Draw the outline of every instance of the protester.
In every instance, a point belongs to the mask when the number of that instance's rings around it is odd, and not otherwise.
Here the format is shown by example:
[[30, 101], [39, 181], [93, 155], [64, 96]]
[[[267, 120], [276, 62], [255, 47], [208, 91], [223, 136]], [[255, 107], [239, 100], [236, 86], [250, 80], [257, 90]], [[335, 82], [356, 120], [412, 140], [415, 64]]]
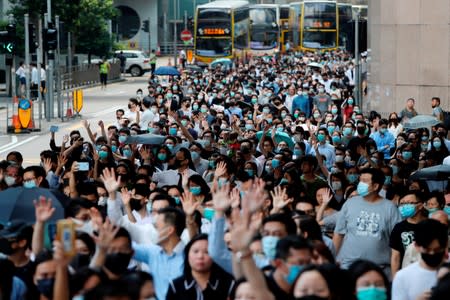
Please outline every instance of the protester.
[[[0, 251], [8, 260], [0, 291], [3, 298], [26, 293], [27, 299], [171, 299], [347, 299], [390, 299], [389, 278], [393, 277], [393, 299], [415, 299], [433, 294], [436, 299], [449, 283], [445, 276], [438, 282], [434, 275], [446, 258], [440, 256], [447, 246], [440, 235], [446, 228], [433, 225], [422, 227], [429, 217], [449, 226], [450, 189], [447, 178], [439, 181], [441, 173], [432, 173], [435, 177], [422, 177], [421, 173], [448, 161], [450, 145], [445, 124], [438, 124], [430, 128], [408, 129], [404, 122], [416, 115], [413, 99], [409, 99], [403, 112], [364, 112], [365, 104], [354, 97], [355, 76], [351, 55], [341, 50], [324, 53], [297, 53], [291, 49], [288, 54], [279, 54], [271, 59], [256, 56], [245, 60], [235, 59], [231, 68], [206, 68], [202, 73], [186, 68], [181, 76], [172, 76], [163, 81], [153, 74], [148, 84], [124, 99], [124, 107], [116, 110], [110, 118], [96, 122], [95, 126], [84, 120], [82, 130], [69, 131], [67, 136], [51, 133], [48, 147], [37, 149], [41, 163], [33, 165], [16, 150], [7, 154], [0, 163], [0, 194], [2, 213], [10, 211], [12, 217], [0, 221]], [[56, 235], [57, 219], [74, 224], [74, 244], [77, 254], [69, 258], [62, 253], [65, 246]], [[437, 97], [431, 101], [438, 120], [444, 115]], [[324, 68], [309, 67], [310, 62], [320, 63]], [[12, 194], [21, 190], [20, 200]]]

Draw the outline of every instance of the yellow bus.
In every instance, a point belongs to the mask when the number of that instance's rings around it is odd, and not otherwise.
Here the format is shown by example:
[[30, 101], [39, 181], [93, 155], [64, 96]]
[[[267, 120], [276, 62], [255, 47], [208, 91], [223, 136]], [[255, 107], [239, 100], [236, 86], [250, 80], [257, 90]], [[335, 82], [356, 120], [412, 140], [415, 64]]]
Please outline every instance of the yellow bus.
[[290, 23], [291, 7], [287, 4], [282, 4], [284, 5], [280, 5], [280, 19], [279, 23], [280, 29], [280, 49], [283, 54], [286, 50], [285, 48], [286, 42], [291, 40], [292, 29], [292, 25]]
[[296, 50], [303, 51], [329, 51], [338, 49], [339, 45], [339, 19], [338, 6], [335, 0], [305, 0], [304, 1], [291, 3], [292, 12], [294, 15], [292, 16], [293, 28], [293, 46]]
[[195, 60], [198, 65], [203, 65], [208, 64], [217, 59], [222, 58], [227, 58], [231, 59], [244, 57], [247, 53], [249, 49], [250, 21], [249, 14], [249, 3], [246, 1], [215, 1], [206, 4], [197, 6], [195, 19], [194, 54]]
[[250, 25], [251, 23], [250, 32], [250, 53], [257, 56], [268, 55], [273, 55], [279, 51], [280, 47], [280, 28], [279, 24], [280, 18], [280, 7], [276, 4], [257, 4], [250, 6]]

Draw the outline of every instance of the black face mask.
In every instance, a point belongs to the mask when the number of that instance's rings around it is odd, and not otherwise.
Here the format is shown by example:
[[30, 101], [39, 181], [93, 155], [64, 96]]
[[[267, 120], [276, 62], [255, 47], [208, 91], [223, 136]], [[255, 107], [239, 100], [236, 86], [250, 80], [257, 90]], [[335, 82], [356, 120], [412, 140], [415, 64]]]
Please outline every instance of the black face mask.
[[114, 274], [119, 275], [125, 273], [131, 259], [131, 254], [126, 253], [122, 253], [118, 252], [120, 253], [112, 253], [107, 255], [105, 259], [104, 267]]
[[429, 267], [434, 268], [438, 267], [443, 261], [443, 256], [444, 258], [445, 252], [443, 251], [441, 252], [437, 252], [433, 254], [423, 253], [421, 253], [421, 256], [423, 260]]
[[363, 127], [357, 127], [357, 131], [359, 135], [364, 135], [365, 133], [365, 128]]
[[141, 200], [139, 199], [132, 198], [130, 201], [130, 208], [133, 210], [138, 211], [144, 206], [141, 204]]
[[185, 160], [175, 160], [174, 165], [173, 165], [175, 169], [177, 169], [181, 167], [182, 166], [182, 162]]
[[49, 299], [53, 299], [53, 291], [55, 279], [53, 278], [48, 278], [46, 279], [42, 279], [37, 281], [37, 288], [40, 294], [41, 294]]
[[89, 265], [91, 258], [89, 254], [81, 254], [79, 253], [74, 257], [70, 263], [70, 265], [73, 269], [77, 270], [81, 268]]

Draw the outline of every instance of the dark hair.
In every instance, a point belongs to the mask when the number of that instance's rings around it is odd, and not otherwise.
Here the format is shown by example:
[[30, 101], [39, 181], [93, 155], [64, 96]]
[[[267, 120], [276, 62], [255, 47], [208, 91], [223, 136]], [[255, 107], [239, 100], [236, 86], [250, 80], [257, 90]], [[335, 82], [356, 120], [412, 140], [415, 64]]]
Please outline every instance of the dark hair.
[[316, 157], [311, 155], [306, 155], [301, 159], [301, 163], [299, 164], [307, 163], [311, 165], [313, 169], [316, 169], [318, 165], [318, 162]]
[[131, 299], [140, 299], [140, 293], [143, 286], [146, 282], [152, 282], [153, 284], [153, 277], [150, 273], [143, 271], [134, 271], [123, 276], [122, 279], [126, 284], [128, 288], [129, 294], [131, 297]]
[[75, 274], [73, 274], [70, 278], [70, 289], [71, 295], [73, 295], [77, 294], [81, 291], [82, 291], [84, 286], [89, 279], [94, 276], [95, 276], [99, 277], [101, 282], [104, 282], [109, 279], [107, 278], [105, 273], [88, 267], [88, 265], [77, 270]]
[[97, 186], [93, 183], [89, 182], [82, 182], [84, 183], [79, 183], [77, 186], [77, 190], [80, 196], [83, 195], [87, 196], [88, 195], [94, 195], [98, 198]]
[[144, 198], [148, 198], [150, 194], [150, 190], [148, 186], [149, 185], [143, 184], [135, 184], [134, 186], [135, 194], [137, 194], [143, 196]]
[[77, 198], [71, 200], [65, 209], [65, 216], [68, 217], [75, 217], [79, 212], [82, 208], [89, 209], [95, 206], [92, 202], [89, 201], [82, 198]]
[[335, 262], [335, 258], [329, 247], [322, 241], [316, 240], [312, 240], [311, 243], [314, 250], [315, 251], [320, 255], [324, 256], [329, 262], [330, 263], [334, 264]]
[[87, 247], [91, 256], [94, 254], [96, 247], [96, 245], [94, 241], [90, 235], [84, 232], [77, 232], [76, 235], [76, 239], [81, 240]]
[[192, 269], [189, 263], [188, 259], [190, 250], [192, 247], [196, 242], [204, 240], [204, 241], [208, 241], [208, 235], [206, 234], [199, 234], [195, 236], [194, 236], [185, 247], [184, 250], [184, 256], [185, 260], [184, 267], [184, 273], [183, 271], [184, 276], [188, 278], [192, 278]]
[[424, 203], [426, 200], [424, 196], [426, 196], [421, 191], [415, 190], [407, 190], [400, 196], [399, 201], [399, 202], [405, 197], [409, 195], [414, 195], [419, 202]]
[[281, 223], [284, 225], [288, 235], [295, 235], [297, 230], [296, 229], [297, 227], [295, 223], [292, 219], [289, 214], [286, 214], [281, 213], [277, 214], [273, 214], [268, 216], [263, 219], [262, 223], [263, 227], [266, 223], [272, 222], [276, 222]]
[[13, 263], [13, 262], [8, 259], [4, 258], [1, 258], [3, 259], [0, 259], [0, 297], [2, 299], [10, 299], [13, 289], [13, 279], [15, 271], [15, 267]]
[[360, 172], [361, 176], [363, 174], [370, 174], [372, 183], [378, 184], [378, 187], [377, 192], [379, 192], [382, 188], [384, 184], [385, 178], [384, 174], [383, 173], [380, 169], [372, 168], [365, 168], [367, 169], [362, 169]]
[[276, 253], [275, 258], [277, 258], [285, 260], [290, 256], [290, 249], [303, 250], [303, 249], [308, 250], [312, 253], [312, 247], [306, 239], [296, 235], [290, 235], [288, 236], [283, 238], [278, 241], [276, 247]]
[[314, 271], [319, 272], [320, 274], [326, 282], [330, 293], [329, 299], [334, 300], [344, 300], [353, 299], [354, 297], [350, 280], [350, 276], [348, 271], [340, 269], [339, 267], [334, 264], [325, 264], [321, 265], [311, 265], [306, 267], [301, 271], [294, 284], [294, 286], [299, 279], [304, 273]]
[[188, 184], [191, 182], [201, 187], [201, 195], [203, 195], [208, 198], [208, 197], [210, 193], [210, 189], [208, 185], [201, 175], [197, 174], [192, 174], [188, 179]]
[[448, 230], [446, 226], [438, 221], [433, 219], [427, 219], [422, 221], [416, 225], [414, 232], [415, 242], [418, 246], [427, 247], [435, 240], [438, 239], [439, 245], [443, 248], [447, 248], [448, 234], [447, 236]]
[[45, 262], [53, 260], [53, 251], [48, 249], [45, 249], [36, 255], [36, 257], [34, 263], [35, 268], [34, 272], [35, 272], [38, 265]]
[[314, 240], [323, 241], [323, 238], [321, 228], [316, 219], [308, 215], [301, 219], [299, 226], [301, 233], [307, 233], [307, 237], [304, 237], [310, 240]]
[[373, 262], [365, 260], [356, 260], [356, 261], [352, 263], [348, 269], [351, 275], [352, 279], [353, 291], [356, 291], [356, 283], [358, 279], [359, 278], [368, 272], [373, 271], [377, 272], [383, 279], [384, 284], [386, 288], [388, 299], [390, 299], [390, 285], [389, 280], [381, 268]]
[[432, 198], [436, 198], [437, 201], [440, 209], [442, 209], [445, 205], [445, 198], [443, 193], [438, 191], [433, 191], [428, 195], [427, 200], [431, 199]]
[[164, 216], [164, 221], [165, 223], [175, 227], [175, 230], [178, 237], [182, 237], [181, 236], [182, 233], [185, 228], [185, 220], [186, 218], [184, 212], [176, 208], [170, 207], [160, 209], [159, 214]]
[[193, 162], [192, 159], [190, 152], [191, 151], [186, 148], [183, 147], [178, 150], [178, 151], [183, 153], [184, 154], [184, 158], [188, 160], [189, 162], [189, 167], [190, 169], [195, 171], [196, 170]]
[[167, 201], [169, 203], [169, 207], [176, 207], [176, 203], [174, 198], [170, 196], [166, 193], [160, 193], [153, 198], [152, 203], [154, 203], [156, 201]]

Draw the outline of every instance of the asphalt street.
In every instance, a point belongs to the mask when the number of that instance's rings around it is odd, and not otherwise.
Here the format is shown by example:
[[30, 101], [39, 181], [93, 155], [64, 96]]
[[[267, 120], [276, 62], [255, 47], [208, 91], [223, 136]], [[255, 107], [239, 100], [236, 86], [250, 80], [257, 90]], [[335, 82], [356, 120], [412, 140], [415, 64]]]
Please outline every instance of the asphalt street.
[[[40, 163], [39, 153], [44, 150], [49, 149], [50, 134], [49, 129], [51, 125], [56, 125], [60, 128], [56, 135], [56, 142], [58, 146], [62, 141], [63, 136], [73, 130], [79, 130], [86, 138], [87, 135], [81, 121], [88, 120], [91, 125], [91, 130], [100, 132], [98, 125], [99, 120], [103, 120], [106, 127], [115, 121], [115, 111], [120, 108], [126, 109], [128, 103], [128, 99], [136, 95], [136, 90], [140, 88], [146, 90], [148, 78], [148, 73], [143, 76], [134, 78], [127, 76], [125, 81], [108, 85], [107, 89], [102, 91], [100, 87], [89, 88], [84, 90], [84, 104], [79, 117], [69, 119], [63, 122], [59, 119], [55, 119], [49, 122], [43, 121], [41, 127], [41, 132], [35, 132], [27, 134], [6, 134], [6, 109], [0, 110], [0, 160], [5, 159], [7, 154], [11, 151], [20, 151], [24, 157], [24, 166], [27, 166]], [[38, 114], [36, 109], [35, 116]]]

